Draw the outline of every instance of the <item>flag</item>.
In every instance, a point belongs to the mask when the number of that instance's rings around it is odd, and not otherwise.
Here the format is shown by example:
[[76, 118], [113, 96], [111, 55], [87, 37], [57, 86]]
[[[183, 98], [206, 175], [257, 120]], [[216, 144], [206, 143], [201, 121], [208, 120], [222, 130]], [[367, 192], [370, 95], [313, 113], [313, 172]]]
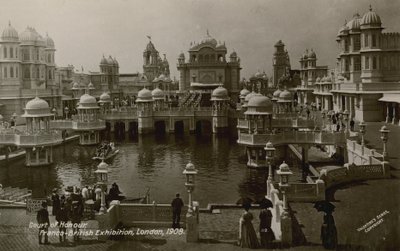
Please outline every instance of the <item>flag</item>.
[[151, 36], [147, 35], [146, 35], [149, 40], [151, 40]]

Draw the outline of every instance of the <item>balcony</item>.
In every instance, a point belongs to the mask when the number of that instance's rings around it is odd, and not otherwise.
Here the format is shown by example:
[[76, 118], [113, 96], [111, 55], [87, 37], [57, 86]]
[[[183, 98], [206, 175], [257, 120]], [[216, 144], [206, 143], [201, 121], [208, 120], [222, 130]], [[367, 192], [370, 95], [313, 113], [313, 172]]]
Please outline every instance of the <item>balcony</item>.
[[70, 120], [72, 121], [66, 120], [58, 120], [54, 121], [50, 121], [50, 127], [53, 129], [64, 130], [68, 130], [70, 129], [79, 131], [88, 130], [101, 130], [105, 129], [105, 121], [99, 120], [101, 121], [97, 121], [85, 122]]
[[56, 132], [44, 133], [40, 132], [34, 133], [16, 131], [13, 135], [9, 132], [4, 134], [0, 134], [0, 145], [14, 145], [22, 147], [34, 147], [50, 145], [56, 145], [61, 143], [63, 139], [61, 133]]

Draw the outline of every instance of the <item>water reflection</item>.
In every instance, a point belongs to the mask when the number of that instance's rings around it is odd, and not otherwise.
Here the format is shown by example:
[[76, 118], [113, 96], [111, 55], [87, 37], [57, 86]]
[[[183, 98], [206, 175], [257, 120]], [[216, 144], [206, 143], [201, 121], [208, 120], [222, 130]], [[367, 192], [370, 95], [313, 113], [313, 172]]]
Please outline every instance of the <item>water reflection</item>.
[[[193, 197], [200, 202], [201, 206], [205, 206], [209, 203], [234, 203], [242, 196], [257, 198], [267, 193], [265, 184], [267, 170], [248, 170], [242, 157], [244, 152], [242, 147], [236, 144], [235, 140], [224, 136], [209, 135], [205, 136], [167, 134], [163, 136], [148, 135], [139, 137], [133, 141], [128, 139], [117, 143], [120, 152], [110, 163], [109, 183], [117, 182], [121, 190], [126, 194], [133, 197], [144, 193], [150, 187], [151, 199], [161, 203], [169, 203], [176, 193], [187, 194], [184, 184], [185, 178], [182, 172], [190, 159], [199, 171], [196, 179], [196, 186]], [[0, 182], [5, 186], [12, 186], [27, 187], [33, 190], [34, 195], [39, 197], [50, 193], [52, 188], [56, 187], [62, 189], [68, 186], [93, 184], [97, 181], [94, 173], [98, 163], [91, 159], [95, 151], [94, 147], [88, 147], [78, 146], [76, 141], [56, 148], [54, 154], [55, 162], [52, 166], [35, 168], [24, 167], [23, 160], [3, 164], [0, 168]], [[182, 197], [187, 201], [187, 196]]]

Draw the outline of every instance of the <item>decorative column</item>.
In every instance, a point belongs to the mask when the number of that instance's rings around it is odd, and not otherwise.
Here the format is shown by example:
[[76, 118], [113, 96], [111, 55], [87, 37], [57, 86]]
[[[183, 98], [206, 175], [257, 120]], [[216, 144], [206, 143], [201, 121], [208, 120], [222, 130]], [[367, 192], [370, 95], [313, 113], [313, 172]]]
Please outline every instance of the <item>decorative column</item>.
[[280, 166], [278, 171], [277, 172], [280, 178], [279, 186], [282, 193], [283, 201], [283, 211], [281, 215], [281, 228], [282, 236], [281, 241], [283, 246], [291, 246], [292, 242], [292, 221], [288, 208], [287, 197], [286, 193], [289, 186], [289, 176], [293, 174], [288, 166], [284, 161]]
[[97, 184], [100, 188], [101, 186], [101, 206], [99, 212], [99, 214], [105, 214], [107, 211], [105, 199], [105, 191], [107, 190], [108, 174], [108, 164], [104, 162], [104, 160], [102, 160], [102, 162], [97, 166], [97, 170], [95, 172], [98, 176], [98, 180]]
[[390, 103], [386, 103], [386, 121], [384, 122], [389, 123], [390, 118], [389, 115], [390, 110], [389, 107]]
[[271, 198], [271, 184], [273, 180], [272, 174], [273, 175], [272, 169], [272, 165], [271, 164], [274, 158], [276, 149], [274, 148], [273, 144], [269, 141], [264, 149], [266, 150], [266, 158], [267, 164], [269, 168], [267, 183], [267, 197], [270, 198]]
[[392, 112], [393, 110], [392, 115], [392, 124], [395, 124], [396, 120], [396, 109], [397, 103], [392, 103]]

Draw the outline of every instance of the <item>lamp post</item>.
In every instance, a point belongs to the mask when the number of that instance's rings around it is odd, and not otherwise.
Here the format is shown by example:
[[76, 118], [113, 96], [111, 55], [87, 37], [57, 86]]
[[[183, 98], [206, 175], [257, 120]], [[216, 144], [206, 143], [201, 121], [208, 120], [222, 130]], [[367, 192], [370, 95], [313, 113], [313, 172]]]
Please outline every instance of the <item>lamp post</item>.
[[390, 131], [389, 131], [385, 125], [383, 126], [382, 126], [380, 130], [381, 134], [381, 138], [383, 142], [383, 151], [382, 156], [383, 154], [383, 162], [385, 162], [385, 158], [386, 159], [388, 155], [387, 153], [386, 144], [388, 140], [388, 135]]
[[68, 119], [68, 116], [69, 110], [68, 106], [65, 106], [64, 110], [65, 114], [65, 118]]
[[361, 135], [361, 145], [364, 146], [365, 144], [364, 137], [366, 130], [366, 125], [364, 121], [361, 121], [359, 124], [359, 131]]
[[97, 170], [94, 172], [98, 175], [98, 179], [97, 186], [98, 184], [101, 188], [101, 206], [99, 212], [99, 214], [105, 214], [107, 210], [105, 200], [105, 190], [107, 189], [108, 175], [108, 164], [104, 162], [104, 160], [102, 160], [102, 162], [97, 166]]
[[195, 185], [195, 174], [196, 176], [198, 172], [195, 168], [194, 166], [190, 161], [186, 166], [184, 172], [183, 170], [183, 174], [186, 176], [186, 180], [185, 185], [189, 196], [188, 207], [188, 215], [192, 216], [193, 214], [193, 209], [192, 192], [194, 191]]
[[290, 169], [288, 165], [287, 165], [284, 160], [283, 163], [279, 166], [279, 170], [277, 171], [277, 175], [278, 173], [280, 179], [279, 186], [282, 192], [283, 198], [284, 213], [285, 212], [287, 212], [287, 198], [285, 193], [287, 188], [289, 187], [289, 176], [293, 174]]
[[266, 159], [269, 169], [268, 173], [267, 186], [267, 196], [270, 197], [271, 193], [271, 184], [273, 179], [272, 175], [273, 175], [272, 169], [272, 165], [271, 164], [275, 156], [275, 153], [276, 149], [270, 141], [269, 141], [264, 149], [266, 150]]

